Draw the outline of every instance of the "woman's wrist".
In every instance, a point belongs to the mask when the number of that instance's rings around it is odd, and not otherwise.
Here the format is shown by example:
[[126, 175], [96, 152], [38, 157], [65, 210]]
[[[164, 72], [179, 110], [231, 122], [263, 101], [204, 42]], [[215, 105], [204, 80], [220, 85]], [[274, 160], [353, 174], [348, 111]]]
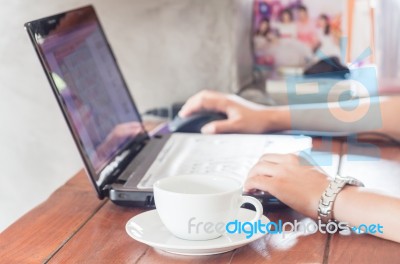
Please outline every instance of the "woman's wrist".
[[335, 219], [335, 220], [342, 221], [347, 221], [346, 216], [351, 215], [354, 208], [352, 204], [355, 196], [359, 192], [361, 187], [346, 185], [338, 194], [334, 203], [333, 210], [333, 215]]
[[278, 131], [289, 130], [291, 129], [290, 118], [290, 112], [288, 108], [289, 107], [271, 107], [260, 110], [260, 122], [262, 119], [263, 130], [264, 132], [273, 131]]

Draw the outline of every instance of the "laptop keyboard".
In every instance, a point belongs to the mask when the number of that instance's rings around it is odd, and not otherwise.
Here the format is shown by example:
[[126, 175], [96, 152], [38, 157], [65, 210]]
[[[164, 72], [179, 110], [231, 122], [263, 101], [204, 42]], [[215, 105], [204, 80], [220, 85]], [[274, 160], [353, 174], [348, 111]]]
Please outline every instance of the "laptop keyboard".
[[234, 177], [244, 181], [249, 171], [264, 153], [289, 153], [311, 148], [311, 139], [307, 137], [270, 135], [212, 135], [190, 134], [177, 133], [172, 135], [138, 185], [140, 189], [150, 189], [156, 181], [165, 177], [190, 174], [217, 174], [217, 175]]

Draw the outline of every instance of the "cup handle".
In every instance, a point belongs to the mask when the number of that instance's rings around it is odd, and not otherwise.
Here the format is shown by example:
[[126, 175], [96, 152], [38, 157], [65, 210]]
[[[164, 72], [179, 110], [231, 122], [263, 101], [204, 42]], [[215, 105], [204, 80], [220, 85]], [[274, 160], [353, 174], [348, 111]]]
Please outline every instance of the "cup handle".
[[242, 196], [241, 199], [241, 205], [248, 203], [252, 204], [255, 208], [256, 209], [256, 213], [255, 217], [251, 220], [251, 222], [255, 222], [262, 218], [263, 212], [263, 207], [260, 201], [257, 199], [253, 197], [249, 196]]

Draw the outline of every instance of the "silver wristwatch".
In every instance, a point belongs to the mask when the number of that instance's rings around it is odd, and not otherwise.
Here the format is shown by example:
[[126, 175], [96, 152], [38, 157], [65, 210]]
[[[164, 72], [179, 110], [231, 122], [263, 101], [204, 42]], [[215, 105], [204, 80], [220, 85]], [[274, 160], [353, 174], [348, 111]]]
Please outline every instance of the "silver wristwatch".
[[355, 186], [364, 187], [364, 184], [360, 181], [352, 177], [342, 177], [338, 175], [334, 180], [330, 182], [329, 186], [327, 188], [323, 193], [320, 199], [318, 209], [318, 218], [324, 222], [329, 222], [334, 219], [333, 214], [333, 208], [334, 202], [338, 193], [343, 189], [345, 185], [350, 185]]

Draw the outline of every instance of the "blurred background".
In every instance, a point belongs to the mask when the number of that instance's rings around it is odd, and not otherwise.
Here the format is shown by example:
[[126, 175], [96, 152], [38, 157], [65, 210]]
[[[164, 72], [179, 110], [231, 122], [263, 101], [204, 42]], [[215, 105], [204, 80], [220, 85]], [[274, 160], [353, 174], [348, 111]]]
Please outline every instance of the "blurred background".
[[[244, 87], [251, 87], [254, 78], [251, 36], [253, 29], [252, 18], [253, 0], [159, 0], [155, 1], [137, 0], [98, 0], [94, 4], [132, 94], [141, 112], [158, 107], [169, 107], [172, 103], [185, 101], [189, 96], [203, 89], [215, 89], [225, 92], [238, 92]], [[44, 200], [58, 187], [83, 167], [80, 157], [33, 48], [23, 27], [25, 22], [92, 3], [85, 0], [52, 1], [47, 0], [0, 0], [0, 124], [0, 170], [0, 231], [26, 212]], [[353, 0], [354, 7], [353, 43], [354, 54], [371, 44], [376, 44], [377, 63], [385, 84], [381, 87], [383, 92], [390, 92], [397, 89], [400, 72], [400, 42], [398, 33], [400, 4], [398, 0], [373, 1], [367, 0]], [[247, 89], [243, 95], [255, 101], [267, 101], [265, 92], [258, 89]], [[375, 20], [371, 22], [371, 7], [375, 12]], [[375, 27], [376, 36], [371, 35], [371, 24]], [[383, 17], [382, 12], [389, 15]]]

